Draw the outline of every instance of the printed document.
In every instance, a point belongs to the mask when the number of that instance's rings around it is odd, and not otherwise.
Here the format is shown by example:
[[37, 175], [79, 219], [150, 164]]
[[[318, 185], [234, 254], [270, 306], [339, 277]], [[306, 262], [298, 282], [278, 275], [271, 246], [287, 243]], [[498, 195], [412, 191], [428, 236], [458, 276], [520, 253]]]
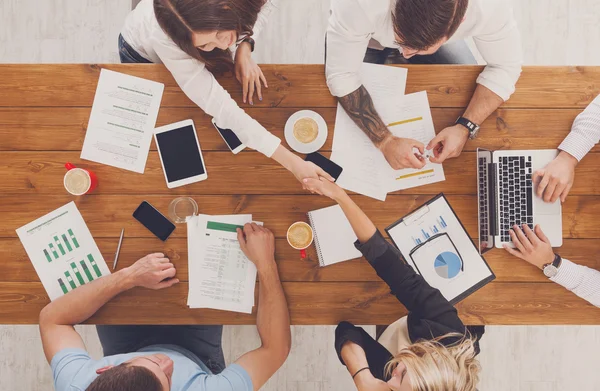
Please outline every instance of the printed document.
[[[337, 182], [343, 188], [381, 200], [385, 200], [387, 193], [400, 190], [433, 183], [445, 180], [445, 176], [442, 165], [429, 162], [421, 169], [409, 169], [393, 170], [381, 152], [347, 114], [342, 107], [338, 104], [331, 160], [345, 168]], [[398, 137], [415, 139], [426, 145], [436, 136], [426, 92], [424, 91], [402, 96], [397, 94], [382, 94], [378, 91], [371, 95], [377, 111], [392, 133]]]
[[189, 283], [188, 306], [192, 308], [209, 308], [246, 313], [251, 313], [254, 305], [254, 296], [257, 273], [256, 267], [243, 253], [238, 242], [236, 229], [253, 220], [251, 215], [212, 216], [201, 215], [188, 219], [188, 243]]
[[111, 273], [98, 248], [92, 236], [74, 202], [71, 202], [16, 230], [17, 234], [23, 245], [50, 299], [53, 300], [83, 285], [103, 276]]
[[116, 167], [140, 173], [144, 171], [164, 88], [163, 84], [124, 74], [102, 69], [100, 75], [81, 155], [81, 158]]

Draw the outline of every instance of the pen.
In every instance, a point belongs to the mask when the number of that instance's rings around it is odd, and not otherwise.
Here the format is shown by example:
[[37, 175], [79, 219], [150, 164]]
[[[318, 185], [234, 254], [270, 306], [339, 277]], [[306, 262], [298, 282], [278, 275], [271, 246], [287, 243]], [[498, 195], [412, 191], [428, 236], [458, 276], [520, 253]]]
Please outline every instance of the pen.
[[117, 249], [115, 255], [115, 257], [113, 265], [113, 270], [115, 270], [118, 262], [118, 259], [122, 243], [124, 235], [124, 227], [121, 232], [121, 233]]

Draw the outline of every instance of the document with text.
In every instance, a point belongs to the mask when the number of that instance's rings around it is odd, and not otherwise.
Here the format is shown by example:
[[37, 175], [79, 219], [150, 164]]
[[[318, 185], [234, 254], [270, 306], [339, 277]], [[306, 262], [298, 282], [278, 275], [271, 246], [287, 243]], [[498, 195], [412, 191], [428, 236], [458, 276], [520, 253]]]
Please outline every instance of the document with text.
[[140, 173], [144, 171], [165, 85], [160, 83], [112, 71], [102, 69], [100, 75], [81, 155], [81, 158], [108, 165]]
[[188, 307], [193, 308], [208, 308], [246, 313], [251, 313], [254, 303], [257, 272], [255, 265], [248, 259], [242, 251], [238, 241], [236, 229], [253, 220], [251, 215], [208, 216], [204, 215], [198, 215], [188, 220], [188, 244], [189, 282]]

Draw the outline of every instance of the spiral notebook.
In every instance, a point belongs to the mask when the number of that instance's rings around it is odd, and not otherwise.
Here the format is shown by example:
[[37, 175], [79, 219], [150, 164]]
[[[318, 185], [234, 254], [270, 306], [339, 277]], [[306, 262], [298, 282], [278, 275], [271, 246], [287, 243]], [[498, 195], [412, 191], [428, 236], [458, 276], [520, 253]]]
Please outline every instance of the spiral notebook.
[[319, 261], [320, 266], [326, 266], [361, 257], [363, 255], [355, 248], [354, 243], [357, 239], [350, 224], [339, 205], [335, 205], [330, 207], [308, 212], [309, 221], [314, 233], [314, 241]]

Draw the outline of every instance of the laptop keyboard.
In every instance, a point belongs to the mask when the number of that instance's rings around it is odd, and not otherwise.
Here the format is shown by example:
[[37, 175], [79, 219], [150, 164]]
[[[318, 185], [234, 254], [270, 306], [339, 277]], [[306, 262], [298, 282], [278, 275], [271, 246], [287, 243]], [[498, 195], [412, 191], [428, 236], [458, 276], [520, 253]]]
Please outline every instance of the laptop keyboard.
[[489, 236], [488, 213], [487, 204], [488, 206], [488, 193], [487, 189], [488, 173], [486, 159], [481, 157], [478, 159], [479, 185], [479, 200], [480, 222], [480, 232], [481, 240], [486, 241]]
[[502, 242], [510, 242], [509, 230], [515, 224], [520, 226], [526, 224], [533, 230], [533, 197], [532, 174], [532, 160], [531, 156], [506, 156], [499, 159], [498, 169], [499, 181], [499, 198], [500, 230], [499, 234]]

